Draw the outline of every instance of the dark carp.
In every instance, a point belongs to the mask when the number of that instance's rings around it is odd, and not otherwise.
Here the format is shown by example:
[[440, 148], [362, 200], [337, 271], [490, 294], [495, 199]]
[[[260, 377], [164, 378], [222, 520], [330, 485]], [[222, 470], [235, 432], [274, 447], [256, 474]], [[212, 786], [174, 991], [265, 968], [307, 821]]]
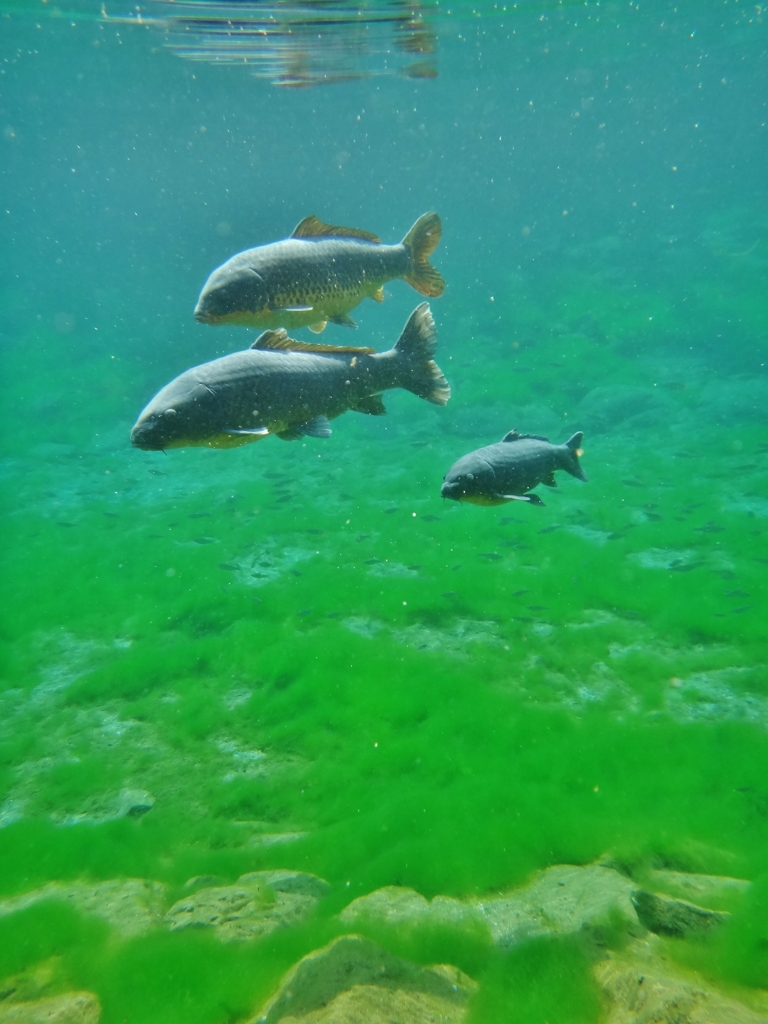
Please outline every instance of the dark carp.
[[554, 474], [556, 470], [564, 470], [582, 481], [587, 479], [579, 463], [583, 433], [578, 431], [563, 445], [553, 445], [544, 437], [522, 434], [513, 430], [506, 434], [502, 441], [476, 450], [460, 458], [445, 476], [441, 491], [442, 497], [482, 505], [496, 505], [515, 500], [541, 505], [545, 504], [537, 494], [528, 493], [539, 484], [551, 487], [557, 486]]
[[429, 257], [439, 242], [442, 230], [439, 215], [428, 212], [418, 219], [400, 244], [384, 245], [377, 236], [361, 230], [327, 225], [314, 216], [303, 219], [288, 239], [250, 249], [235, 255], [210, 275], [200, 295], [194, 314], [199, 322], [215, 325], [236, 325], [274, 329], [280, 327], [292, 329], [306, 326], [318, 334], [330, 322], [353, 328], [357, 326], [348, 313], [366, 297], [383, 302], [383, 284], [400, 277], [426, 297], [439, 297], [445, 289], [443, 278], [429, 262]]
[[395, 347], [380, 354], [369, 348], [341, 348], [299, 342], [289, 338], [284, 330], [263, 332], [250, 349], [225, 356], [186, 371], [162, 389], [143, 410], [131, 433], [131, 443], [140, 449], [155, 450], [188, 446], [227, 448], [250, 443], [272, 434], [289, 441], [303, 436], [328, 437], [332, 432], [328, 421], [350, 410], [377, 416], [385, 413], [381, 392], [401, 387], [437, 405], [445, 405], [450, 397], [449, 385], [433, 358], [436, 347], [436, 329], [428, 303], [422, 303], [410, 316]]

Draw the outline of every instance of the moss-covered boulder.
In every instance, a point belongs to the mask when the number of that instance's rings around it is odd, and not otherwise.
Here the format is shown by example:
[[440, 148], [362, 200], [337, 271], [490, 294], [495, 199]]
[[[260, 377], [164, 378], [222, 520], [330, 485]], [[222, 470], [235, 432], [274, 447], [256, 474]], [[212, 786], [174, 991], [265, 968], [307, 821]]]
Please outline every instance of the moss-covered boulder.
[[710, 931], [725, 922], [730, 916], [727, 912], [709, 910], [686, 901], [640, 889], [633, 894], [632, 901], [641, 922], [645, 927], [654, 933], [678, 937], [683, 937], [691, 933]]
[[389, 886], [354, 900], [341, 914], [342, 923], [353, 926], [366, 921], [377, 924], [442, 926], [449, 924], [457, 926], [480, 923], [486, 927], [494, 944], [505, 948], [536, 936], [569, 934], [587, 927], [597, 927], [618, 914], [632, 929], [641, 930], [631, 896], [635, 887], [631, 880], [610, 867], [595, 864], [585, 866], [557, 865], [539, 873], [523, 888], [476, 898], [457, 899], [439, 896], [430, 901], [413, 890]]
[[355, 935], [339, 937], [322, 949], [310, 953], [289, 970], [275, 994], [249, 1024], [358, 1024], [438, 1024], [460, 1024], [464, 1019], [469, 998], [476, 987], [476, 983], [453, 966], [443, 965], [423, 967], [389, 953], [374, 943]]
[[98, 1024], [102, 1012], [98, 998], [90, 992], [69, 992], [57, 996], [30, 1001], [4, 1003], [0, 1003], [0, 1024]]
[[234, 884], [225, 886], [203, 886], [191, 895], [176, 902], [166, 913], [164, 920], [173, 931], [189, 928], [212, 928], [221, 941], [246, 941], [266, 935], [278, 929], [297, 924], [308, 915], [328, 889], [328, 883], [314, 875], [284, 870], [247, 873]]
[[[652, 936], [650, 941], [636, 941], [619, 955], [612, 955], [596, 964], [594, 971], [609, 1007], [603, 1024], [768, 1024], [768, 1014], [747, 1006], [736, 999], [718, 992], [712, 985], [691, 972], [686, 972], [663, 957], [656, 938]], [[764, 1001], [768, 1006], [768, 993], [764, 993]]]

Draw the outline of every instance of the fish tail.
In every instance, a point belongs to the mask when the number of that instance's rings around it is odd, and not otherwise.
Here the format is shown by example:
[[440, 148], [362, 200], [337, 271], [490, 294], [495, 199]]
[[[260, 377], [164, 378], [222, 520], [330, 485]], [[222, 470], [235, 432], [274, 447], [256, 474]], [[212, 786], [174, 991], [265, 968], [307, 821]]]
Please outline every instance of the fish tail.
[[569, 439], [562, 447], [564, 450], [563, 455], [562, 468], [578, 479], [586, 482], [587, 478], [580, 465], [579, 458], [582, 453], [581, 448], [584, 433], [580, 431], [573, 434]]
[[409, 250], [411, 258], [411, 266], [404, 279], [416, 290], [427, 297], [439, 297], [444, 293], [445, 283], [440, 273], [429, 263], [429, 257], [440, 241], [442, 228], [439, 216], [433, 212], [422, 215], [408, 232], [402, 243]]
[[440, 368], [433, 359], [436, 349], [436, 329], [429, 305], [425, 302], [418, 306], [411, 314], [394, 349], [402, 367], [401, 375], [398, 384], [418, 396], [438, 405], [445, 405], [450, 397], [450, 387]]

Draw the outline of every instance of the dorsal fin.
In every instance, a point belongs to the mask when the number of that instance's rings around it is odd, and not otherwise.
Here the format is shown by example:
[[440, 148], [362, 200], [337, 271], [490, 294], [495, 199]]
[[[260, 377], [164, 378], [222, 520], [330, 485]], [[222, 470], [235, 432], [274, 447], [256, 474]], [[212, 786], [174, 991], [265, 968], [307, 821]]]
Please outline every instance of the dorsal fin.
[[375, 243], [380, 243], [381, 239], [372, 233], [359, 229], [328, 225], [315, 216], [311, 215], [302, 220], [293, 231], [291, 238], [347, 237], [360, 239]]
[[268, 330], [262, 333], [253, 343], [250, 349], [292, 351], [337, 354], [342, 354], [346, 353], [360, 355], [370, 355], [375, 353], [375, 349], [363, 347], [324, 345], [298, 341], [289, 337], [284, 329]]
[[518, 430], [511, 430], [501, 440], [504, 442], [510, 442], [524, 439], [537, 440], [550, 443], [548, 438], [539, 435], [521, 434], [516, 431]]

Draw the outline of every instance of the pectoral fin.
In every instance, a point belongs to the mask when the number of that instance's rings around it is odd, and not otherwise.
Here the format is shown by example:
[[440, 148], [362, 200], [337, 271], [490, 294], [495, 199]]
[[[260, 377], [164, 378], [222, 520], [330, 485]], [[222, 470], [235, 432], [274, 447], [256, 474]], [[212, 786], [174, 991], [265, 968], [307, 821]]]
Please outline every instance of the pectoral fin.
[[384, 293], [383, 286], [380, 286], [372, 295], [373, 300], [377, 302], [384, 302]]
[[376, 394], [362, 398], [355, 405], [350, 407], [354, 411], [371, 415], [382, 415], [386, 414], [386, 409], [383, 403], [381, 395]]
[[264, 427], [257, 427], [259, 428], [247, 429], [242, 429], [228, 428], [223, 431], [224, 434], [236, 436], [244, 436], [263, 437], [268, 436], [270, 432], [268, 428]]
[[544, 506], [545, 504], [541, 498], [536, 494], [530, 493], [532, 494], [518, 495], [500, 495], [500, 497], [506, 500], [517, 500], [526, 502], [538, 506]]
[[338, 313], [340, 314], [333, 315], [329, 317], [330, 321], [338, 325], [354, 329], [356, 329], [357, 325], [355, 321], [345, 313]]
[[302, 423], [292, 424], [283, 431], [278, 432], [278, 436], [284, 440], [296, 440], [303, 436], [309, 436], [319, 438], [327, 438], [331, 436], [332, 432], [328, 418], [323, 415], [319, 415], [311, 420]]
[[553, 470], [548, 477], [542, 480], [543, 484], [548, 487], [553, 488], [558, 487], [557, 482]]

